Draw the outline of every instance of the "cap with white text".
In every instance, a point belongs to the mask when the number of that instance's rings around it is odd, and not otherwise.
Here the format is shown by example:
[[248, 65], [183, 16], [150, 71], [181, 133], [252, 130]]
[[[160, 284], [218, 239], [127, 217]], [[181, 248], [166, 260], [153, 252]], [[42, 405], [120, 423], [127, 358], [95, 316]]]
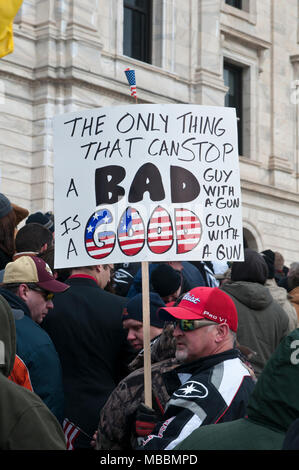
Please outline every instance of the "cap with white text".
[[232, 331], [236, 332], [238, 325], [238, 317], [236, 308], [234, 303], [230, 296], [220, 289], [216, 287], [196, 287], [185, 294], [179, 304], [174, 307], [164, 307], [160, 308], [158, 314], [161, 319], [168, 321], [172, 321], [175, 319], [173, 318], [191, 320], [209, 320], [219, 324], [226, 323]]

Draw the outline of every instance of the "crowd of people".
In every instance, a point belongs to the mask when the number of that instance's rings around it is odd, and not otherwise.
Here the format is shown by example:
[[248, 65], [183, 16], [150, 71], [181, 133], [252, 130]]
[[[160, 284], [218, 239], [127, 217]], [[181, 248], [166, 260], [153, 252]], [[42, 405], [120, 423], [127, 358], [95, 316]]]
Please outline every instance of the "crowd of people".
[[296, 348], [299, 343], [299, 262], [294, 261], [287, 267], [281, 254], [270, 249], [258, 252], [245, 246], [243, 262], [170, 261], [149, 263], [149, 305], [152, 406], [145, 405], [142, 273], [140, 263], [101, 264], [56, 270], [54, 264], [55, 225], [53, 213], [33, 213], [12, 203], [4, 194], [0, 193], [0, 422], [0, 450], [116, 450], [129, 451], [134, 450], [265, 449], [299, 449], [299, 403], [296, 380], [299, 373], [299, 359]]

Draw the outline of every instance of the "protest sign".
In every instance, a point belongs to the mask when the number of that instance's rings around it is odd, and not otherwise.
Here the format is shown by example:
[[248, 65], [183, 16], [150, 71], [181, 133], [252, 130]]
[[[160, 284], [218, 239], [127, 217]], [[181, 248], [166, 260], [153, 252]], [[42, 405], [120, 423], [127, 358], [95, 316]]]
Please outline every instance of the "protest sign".
[[242, 214], [238, 156], [236, 114], [233, 108], [181, 104], [177, 105], [155, 105], [126, 105], [86, 110], [55, 116], [54, 121], [54, 201], [55, 223], [55, 267], [60, 268], [112, 263], [150, 261], [196, 260], [243, 261]]

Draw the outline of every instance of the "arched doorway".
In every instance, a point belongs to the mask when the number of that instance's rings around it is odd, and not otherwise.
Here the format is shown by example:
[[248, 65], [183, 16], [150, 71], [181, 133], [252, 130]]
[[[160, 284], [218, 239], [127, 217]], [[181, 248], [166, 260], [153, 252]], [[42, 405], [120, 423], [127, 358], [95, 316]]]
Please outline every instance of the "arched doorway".
[[243, 221], [243, 232], [244, 248], [249, 248], [258, 252], [262, 251], [263, 247], [261, 237], [259, 233], [255, 227], [246, 221]]

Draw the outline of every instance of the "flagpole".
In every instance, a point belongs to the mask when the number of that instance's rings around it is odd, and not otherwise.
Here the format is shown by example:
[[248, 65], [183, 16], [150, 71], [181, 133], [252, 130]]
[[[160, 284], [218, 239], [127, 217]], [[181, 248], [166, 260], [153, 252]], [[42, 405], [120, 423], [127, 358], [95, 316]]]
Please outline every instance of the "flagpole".
[[[152, 388], [151, 365], [150, 331], [150, 310], [149, 287], [149, 270], [148, 261], [142, 261], [142, 297], [143, 319], [144, 366], [144, 402], [148, 407], [152, 408]], [[136, 85], [135, 71], [128, 68], [125, 72], [131, 91], [131, 95], [135, 100], [135, 104], [138, 104]]]
[[144, 393], [145, 403], [148, 407], [152, 408], [152, 392], [151, 369], [151, 360], [150, 337], [150, 322], [149, 281], [149, 275], [148, 262], [143, 260], [142, 265], [142, 291], [143, 313], [143, 329], [144, 351]]

